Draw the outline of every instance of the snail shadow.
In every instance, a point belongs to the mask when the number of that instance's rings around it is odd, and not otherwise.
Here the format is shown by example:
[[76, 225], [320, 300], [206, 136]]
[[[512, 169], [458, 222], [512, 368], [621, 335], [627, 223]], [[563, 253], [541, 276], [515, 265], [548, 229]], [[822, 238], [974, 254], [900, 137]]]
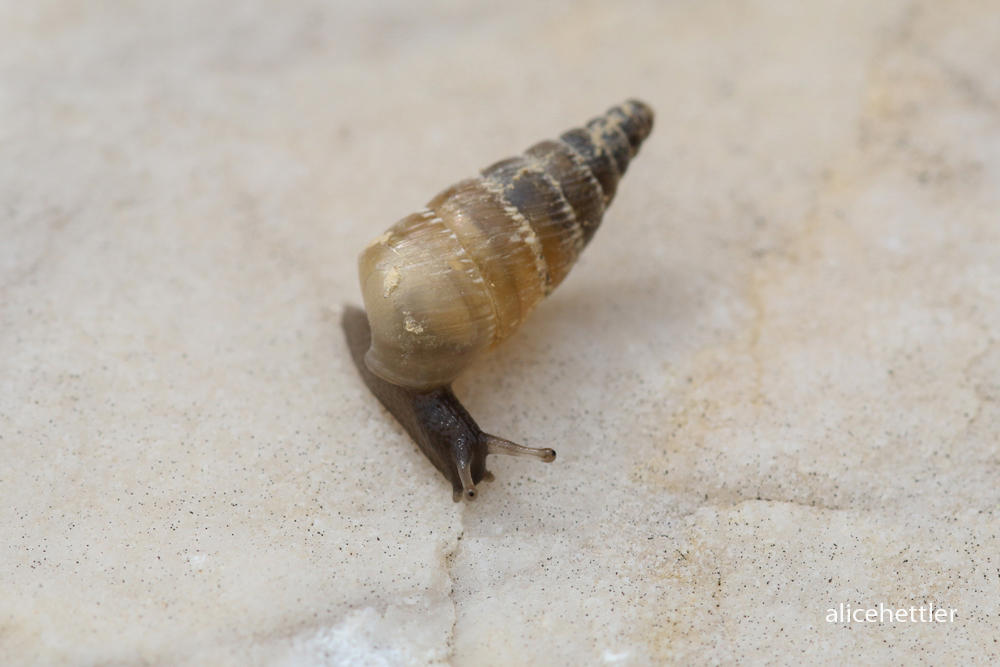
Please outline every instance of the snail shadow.
[[[678, 339], [692, 340], [714, 302], [696, 298], [697, 292], [680, 271], [661, 271], [654, 281], [637, 271], [624, 271], [566, 283], [539, 307], [518, 333], [471, 369], [456, 385], [458, 393], [487, 428], [501, 429], [536, 446], [552, 444], [573, 459], [593, 455], [612, 434], [629, 432], [641, 409], [630, 397], [663, 385], [656, 379], [684, 361], [679, 358], [687, 353]], [[674, 402], [670, 397], [656, 396], [657, 410]], [[643, 450], [651, 443], [633, 442], [633, 446]]]
[[619, 272], [613, 277], [595, 277], [575, 283], [547, 304], [551, 307], [539, 312], [539, 321], [557, 321], [567, 326], [584, 330], [598, 328], [615, 340], [636, 324], [659, 328], [671, 322], [682, 323], [690, 318], [696, 306], [681, 289], [682, 280], [663, 272], [655, 282], [632, 272], [625, 274]]
[[682, 275], [660, 270], [655, 280], [650, 280], [641, 270], [631, 271], [616, 271], [613, 275], [589, 277], [585, 280], [570, 281], [541, 305], [507, 346], [496, 351], [495, 359], [510, 359], [511, 355], [522, 354], [526, 345], [542, 353], [546, 350], [554, 351], [565, 345], [576, 345], [598, 356], [592, 363], [599, 364], [601, 359], [621, 357], [634, 342], [655, 347], [661, 344], [667, 332], [683, 330], [704, 319], [704, 312], [711, 304], [693, 297], [695, 291], [688, 287]]

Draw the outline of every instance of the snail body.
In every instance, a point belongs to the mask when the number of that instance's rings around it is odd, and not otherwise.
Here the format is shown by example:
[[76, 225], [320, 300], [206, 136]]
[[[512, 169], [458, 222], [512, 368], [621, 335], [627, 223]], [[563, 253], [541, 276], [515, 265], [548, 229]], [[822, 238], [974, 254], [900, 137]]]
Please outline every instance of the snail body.
[[[475, 484], [488, 475], [484, 461], [487, 453], [527, 455], [549, 461], [555, 458], [554, 450], [526, 448], [481, 432], [451, 393], [450, 383], [486, 353], [514, 333], [540, 301], [561, 283], [585, 246], [591, 241], [628, 165], [652, 129], [653, 111], [644, 103], [631, 100], [556, 139], [538, 143], [519, 156], [502, 160], [483, 170], [479, 176], [459, 182], [432, 198], [425, 210], [406, 217], [370, 243], [359, 258], [359, 273], [368, 322], [346, 312], [343, 323], [357, 365], [368, 385], [451, 482], [458, 497], [475, 498]], [[458, 429], [448, 435], [427, 426], [435, 421]]]

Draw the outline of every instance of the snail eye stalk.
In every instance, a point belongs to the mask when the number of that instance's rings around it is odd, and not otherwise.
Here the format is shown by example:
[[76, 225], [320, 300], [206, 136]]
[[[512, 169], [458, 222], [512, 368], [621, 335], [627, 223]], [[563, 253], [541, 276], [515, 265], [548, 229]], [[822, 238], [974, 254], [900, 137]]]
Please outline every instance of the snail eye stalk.
[[534, 458], [547, 463], [554, 461], [556, 457], [556, 453], [554, 449], [548, 448], [532, 448], [520, 445], [504, 439], [492, 435], [486, 434], [486, 440], [487, 450], [489, 454], [498, 455], [504, 455], [520, 457]]

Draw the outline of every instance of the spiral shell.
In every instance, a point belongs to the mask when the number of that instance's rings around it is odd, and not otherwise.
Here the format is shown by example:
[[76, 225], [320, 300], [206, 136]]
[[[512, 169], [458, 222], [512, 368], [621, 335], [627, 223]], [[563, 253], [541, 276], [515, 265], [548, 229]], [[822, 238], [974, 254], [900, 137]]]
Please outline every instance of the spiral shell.
[[520, 156], [505, 159], [483, 170], [479, 177], [462, 181], [435, 196], [423, 211], [408, 216], [371, 242], [359, 258], [359, 274], [373, 342], [364, 360], [375, 374], [393, 383], [425, 392], [448, 384], [485, 353], [514, 333], [542, 298], [558, 286], [595, 233], [629, 163], [652, 128], [653, 112], [645, 103], [631, 100], [554, 140], [541, 141]]

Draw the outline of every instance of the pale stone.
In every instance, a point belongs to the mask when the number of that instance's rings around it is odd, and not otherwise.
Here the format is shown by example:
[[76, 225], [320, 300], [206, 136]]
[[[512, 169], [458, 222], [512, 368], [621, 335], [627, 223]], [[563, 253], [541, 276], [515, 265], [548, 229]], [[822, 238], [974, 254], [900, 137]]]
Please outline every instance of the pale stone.
[[[550, 665], [991, 663], [998, 649], [1000, 452], [1000, 8], [991, 2], [843, 2], [349, 3], [186, 0], [167, 3], [0, 2], [0, 504], [0, 663], [7, 665]], [[450, 487], [365, 389], [348, 356], [337, 322], [343, 304], [360, 302], [356, 258], [365, 245], [449, 184], [630, 97], [644, 99], [657, 111], [655, 129], [623, 180], [603, 227], [566, 281], [496, 353], [458, 381], [455, 389], [485, 430], [524, 444], [556, 448], [556, 462], [491, 458], [496, 477], [470, 506], [452, 504]], [[828, 622], [839, 606], [956, 609], [946, 623]]]

